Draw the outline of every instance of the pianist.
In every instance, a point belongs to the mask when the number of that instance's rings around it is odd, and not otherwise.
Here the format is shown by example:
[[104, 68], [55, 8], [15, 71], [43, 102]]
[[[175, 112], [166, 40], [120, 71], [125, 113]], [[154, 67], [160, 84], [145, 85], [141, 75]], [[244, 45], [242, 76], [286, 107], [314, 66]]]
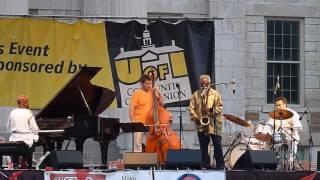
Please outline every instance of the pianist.
[[[24, 95], [20, 95], [17, 99], [17, 105], [18, 107], [11, 111], [8, 118], [7, 128], [8, 130], [11, 134], [9, 138], [9, 142], [23, 142], [27, 145], [28, 149], [27, 157], [25, 157], [23, 162], [24, 164], [26, 159], [27, 160], [29, 169], [30, 168], [32, 168], [32, 157], [34, 149], [33, 143], [38, 141], [39, 138], [38, 133], [39, 129], [32, 112], [29, 108], [29, 101], [28, 97]], [[13, 161], [16, 167], [18, 161], [18, 157], [13, 157]]]

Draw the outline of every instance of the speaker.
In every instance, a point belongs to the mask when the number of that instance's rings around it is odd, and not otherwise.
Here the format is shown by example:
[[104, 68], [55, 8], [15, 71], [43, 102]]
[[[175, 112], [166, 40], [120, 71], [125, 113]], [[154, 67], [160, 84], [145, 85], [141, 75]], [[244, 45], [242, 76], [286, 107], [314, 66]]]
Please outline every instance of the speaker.
[[124, 154], [124, 158], [125, 168], [131, 169], [142, 168], [146, 168], [155, 167], [159, 164], [158, 163], [157, 153], [153, 153], [137, 152], [127, 152]]
[[248, 150], [238, 159], [233, 168], [234, 169], [266, 169], [273, 170], [277, 168], [277, 166], [276, 153], [272, 151], [268, 151], [252, 150]]
[[83, 161], [81, 151], [75, 151], [59, 150], [55, 150], [50, 153], [50, 154], [46, 156], [39, 166], [40, 169], [43, 169], [47, 167], [51, 167], [55, 169], [69, 169], [67, 168], [78, 169], [83, 168]]
[[165, 164], [165, 168], [170, 169], [178, 169], [176, 168], [183, 169], [188, 169], [186, 168], [195, 169], [201, 169], [201, 151], [198, 149], [184, 149], [180, 150], [169, 150], [167, 154], [167, 159]]

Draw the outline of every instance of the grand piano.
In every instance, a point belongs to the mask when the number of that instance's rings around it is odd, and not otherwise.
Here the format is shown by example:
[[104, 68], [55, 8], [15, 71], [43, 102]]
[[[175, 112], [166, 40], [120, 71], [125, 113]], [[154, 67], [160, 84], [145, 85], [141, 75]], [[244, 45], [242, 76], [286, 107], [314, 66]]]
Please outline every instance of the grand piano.
[[102, 68], [94, 67], [84, 67], [70, 79], [70, 80], [49, 102], [46, 106], [40, 110], [36, 116], [37, 123], [41, 131], [39, 133], [40, 139], [37, 145], [41, 145], [44, 146], [44, 151], [51, 151], [54, 149], [61, 149], [63, 141], [68, 140], [74, 140], [76, 145], [76, 149], [83, 151], [83, 143], [88, 138], [93, 138], [101, 144], [102, 163], [105, 164], [107, 161], [108, 146], [110, 141], [116, 139], [119, 134], [120, 124], [119, 119], [113, 118], [100, 118], [98, 115], [106, 109], [111, 104], [115, 97], [115, 93], [109, 89], [96, 86], [90, 83], [90, 81], [98, 72]]

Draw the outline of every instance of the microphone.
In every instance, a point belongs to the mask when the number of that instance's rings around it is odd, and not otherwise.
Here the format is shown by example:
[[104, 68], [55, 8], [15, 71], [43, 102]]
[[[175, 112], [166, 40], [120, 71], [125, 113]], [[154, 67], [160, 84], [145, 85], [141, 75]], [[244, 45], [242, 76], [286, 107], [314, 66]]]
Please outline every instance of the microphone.
[[180, 87], [180, 83], [176, 82], [175, 86], [178, 90], [178, 93], [177, 91], [178, 95], [179, 101], [181, 100], [181, 92], [182, 94]]
[[274, 95], [278, 94], [277, 93], [280, 89], [280, 78], [278, 74], [277, 79], [276, 85], [274, 91]]
[[233, 89], [233, 94], [235, 94], [235, 76], [233, 74], [233, 81], [232, 79]]
[[180, 84], [177, 82], [175, 85], [178, 90], [180, 90]]
[[301, 121], [305, 113], [306, 115], [308, 112], [306, 109], [302, 114], [299, 119]]
[[310, 109], [308, 108], [310, 107], [306, 107], [306, 109], [307, 113], [311, 113]]

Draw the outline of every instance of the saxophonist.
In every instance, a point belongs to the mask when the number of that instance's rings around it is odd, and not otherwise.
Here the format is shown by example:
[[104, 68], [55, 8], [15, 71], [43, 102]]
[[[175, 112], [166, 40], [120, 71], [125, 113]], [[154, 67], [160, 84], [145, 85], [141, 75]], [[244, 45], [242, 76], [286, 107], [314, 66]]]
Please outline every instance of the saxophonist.
[[194, 92], [191, 98], [189, 106], [189, 110], [191, 119], [195, 124], [199, 141], [201, 153], [202, 167], [208, 169], [214, 168], [211, 165], [210, 161], [210, 157], [208, 147], [211, 138], [214, 149], [215, 168], [220, 169], [224, 169], [224, 164], [222, 148], [221, 142], [222, 138], [221, 136], [222, 126], [222, 117], [221, 113], [223, 108], [223, 104], [222, 102], [220, 93], [211, 87], [211, 83], [210, 76], [206, 75], [200, 75], [200, 89]]

